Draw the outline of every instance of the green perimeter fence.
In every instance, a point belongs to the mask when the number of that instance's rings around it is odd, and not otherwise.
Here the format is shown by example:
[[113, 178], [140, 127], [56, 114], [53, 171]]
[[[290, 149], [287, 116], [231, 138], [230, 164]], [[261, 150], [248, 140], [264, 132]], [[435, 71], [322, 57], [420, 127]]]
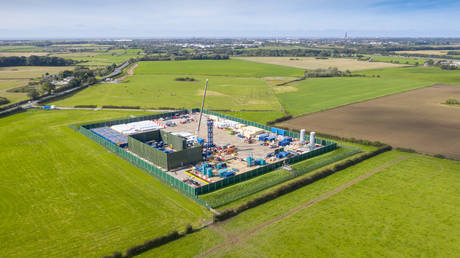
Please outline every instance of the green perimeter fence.
[[[107, 141], [103, 138], [91, 132], [90, 129], [95, 128], [109, 126], [126, 123], [136, 122], [146, 120], [158, 119], [162, 117], [170, 117], [176, 114], [184, 114], [188, 113], [199, 112], [201, 109], [191, 109], [172, 112], [132, 118], [100, 122], [91, 124], [81, 125], [77, 128], [76, 126], [70, 126], [73, 128], [129, 162], [153, 176], [157, 178], [164, 183], [176, 189], [185, 195], [191, 198], [197, 202], [209, 208], [210, 206], [196, 197], [198, 195], [210, 192], [266, 173], [287, 164], [292, 164], [306, 159], [311, 158], [336, 149], [338, 145], [334, 142], [318, 138], [317, 142], [324, 146], [313, 151], [289, 158], [285, 160], [274, 163], [255, 169], [251, 171], [196, 188], [185, 183], [179, 180], [139, 157], [134, 155], [115, 145]], [[203, 113], [216, 116], [244, 124], [261, 128], [269, 131], [273, 128], [257, 123], [237, 118], [211, 111], [203, 110]], [[299, 133], [289, 131], [285, 131], [286, 136], [297, 138], [299, 137]]]
[[[347, 150], [346, 152], [315, 163], [300, 169], [293, 169], [290, 173], [286, 173], [286, 175], [281, 177], [275, 177], [261, 184], [254, 187], [250, 187], [246, 186], [239, 188], [232, 192], [224, 195], [221, 195], [217, 198], [208, 198], [204, 200], [207, 204], [213, 208], [217, 208], [250, 195], [264, 190], [295, 178], [317, 169], [341, 160], [354, 155], [360, 152], [361, 150], [357, 148], [347, 146], [343, 146]], [[215, 193], [209, 193], [212, 195]], [[269, 173], [274, 173], [274, 171]]]

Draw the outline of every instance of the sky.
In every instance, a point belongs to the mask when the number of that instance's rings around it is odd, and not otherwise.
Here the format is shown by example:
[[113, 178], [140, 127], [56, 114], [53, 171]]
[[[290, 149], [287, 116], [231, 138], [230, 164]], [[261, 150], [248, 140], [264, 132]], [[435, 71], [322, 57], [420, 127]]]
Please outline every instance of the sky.
[[230, 0], [226, 1], [212, 0], [197, 0], [193, 1], [177, 0], [122, 0], [43, 0], [39, 1], [25, 0], [0, 0], [0, 39], [51, 39], [116, 38], [170, 38], [215, 37], [219, 38], [236, 37], [267, 37], [271, 38], [290, 37], [310, 38], [329, 37], [343, 37], [346, 31], [350, 37], [460, 37], [460, 0], [362, 0], [358, 1], [346, 0], [303, 0], [285, 0], [281, 1], [267, 0]]

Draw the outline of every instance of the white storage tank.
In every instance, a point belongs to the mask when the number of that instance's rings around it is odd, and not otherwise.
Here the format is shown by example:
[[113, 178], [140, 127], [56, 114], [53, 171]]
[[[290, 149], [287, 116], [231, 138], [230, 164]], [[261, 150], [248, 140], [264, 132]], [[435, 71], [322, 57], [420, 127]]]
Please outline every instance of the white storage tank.
[[306, 136], [306, 131], [305, 129], [301, 129], [300, 133], [300, 137], [299, 141], [300, 139], [300, 144], [303, 145], [305, 144]]
[[314, 150], [314, 149], [316, 145], [316, 138], [315, 140], [316, 133], [314, 132], [310, 132], [310, 140], [309, 142], [310, 146], [310, 150]]

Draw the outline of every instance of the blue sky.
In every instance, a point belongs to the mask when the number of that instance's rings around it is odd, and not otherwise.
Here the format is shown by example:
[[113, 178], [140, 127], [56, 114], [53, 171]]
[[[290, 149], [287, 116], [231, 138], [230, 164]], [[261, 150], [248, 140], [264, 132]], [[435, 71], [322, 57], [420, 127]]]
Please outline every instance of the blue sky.
[[460, 37], [460, 1], [444, 0], [364, 0], [358, 1], [344, 0], [314, 1], [286, 0], [282, 1], [264, 0], [232, 0], [228, 1], [210, 0], [185, 1], [181, 0], [154, 1], [138, 0], [66, 0], [44, 0], [40, 1], [22, 0], [0, 0], [0, 39], [65, 38], [127, 38], [208, 37], [343, 37], [346, 30], [351, 37]]

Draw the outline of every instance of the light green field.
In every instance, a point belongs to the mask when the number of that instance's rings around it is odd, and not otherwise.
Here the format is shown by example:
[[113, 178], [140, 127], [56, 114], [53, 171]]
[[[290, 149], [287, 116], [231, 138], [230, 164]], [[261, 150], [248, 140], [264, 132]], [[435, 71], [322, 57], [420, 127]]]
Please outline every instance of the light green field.
[[136, 74], [174, 74], [197, 75], [218, 75], [227, 76], [250, 77], [286, 76], [303, 76], [304, 69], [301, 69], [269, 64], [257, 63], [234, 59], [228, 60], [196, 60], [174, 61], [141, 62], [138, 68], [135, 69]]
[[392, 79], [360, 77], [337, 77], [333, 78], [315, 78], [290, 84], [287, 86], [278, 86], [279, 88], [288, 87], [289, 91], [277, 94], [278, 99], [286, 110], [295, 116], [328, 109], [340, 106], [400, 92], [430, 85], [430, 83], [415, 81], [411, 81], [400, 79]]
[[[457, 208], [460, 202], [457, 190], [460, 186], [460, 163], [423, 156], [392, 151], [381, 155], [340, 172], [245, 212], [221, 225], [215, 230], [210, 228], [145, 253], [142, 257], [190, 257], [204, 252], [219, 244], [224, 245], [208, 256], [213, 257], [299, 257], [307, 254], [312, 257], [401, 256], [456, 257], [460, 249], [457, 244], [460, 240], [460, 215]], [[375, 169], [404, 157], [408, 158], [381, 170], [372, 176], [326, 199], [284, 217], [289, 211], [306, 203]], [[264, 223], [274, 219], [279, 219], [274, 223], [258, 228]], [[228, 239], [239, 239], [237, 243], [224, 242]]]
[[[117, 250], [121, 250], [176, 229], [183, 229], [187, 223], [201, 224], [200, 219], [211, 216], [204, 208], [108, 151], [91, 140], [69, 128], [69, 124], [126, 117], [131, 113], [112, 111], [30, 111], [0, 119], [0, 169], [1, 173], [0, 190], [0, 252], [6, 257], [99, 257]], [[140, 112], [133, 112], [134, 115], [144, 115]]]
[[139, 106], [153, 108], [163, 107], [184, 108], [199, 107], [201, 103], [205, 79], [209, 78], [208, 92], [206, 100], [206, 109], [224, 109], [275, 110], [280, 110], [280, 105], [277, 100], [276, 97], [266, 84], [263, 79], [256, 78], [209, 76], [193, 76], [199, 81], [191, 82], [175, 81], [178, 76], [170, 75], [152, 75], [142, 74], [133, 76], [128, 78], [126, 83], [115, 84], [109, 83], [96, 85], [80, 92], [72, 97], [53, 103], [59, 106], [69, 106], [94, 104], [97, 105], [116, 105]]

